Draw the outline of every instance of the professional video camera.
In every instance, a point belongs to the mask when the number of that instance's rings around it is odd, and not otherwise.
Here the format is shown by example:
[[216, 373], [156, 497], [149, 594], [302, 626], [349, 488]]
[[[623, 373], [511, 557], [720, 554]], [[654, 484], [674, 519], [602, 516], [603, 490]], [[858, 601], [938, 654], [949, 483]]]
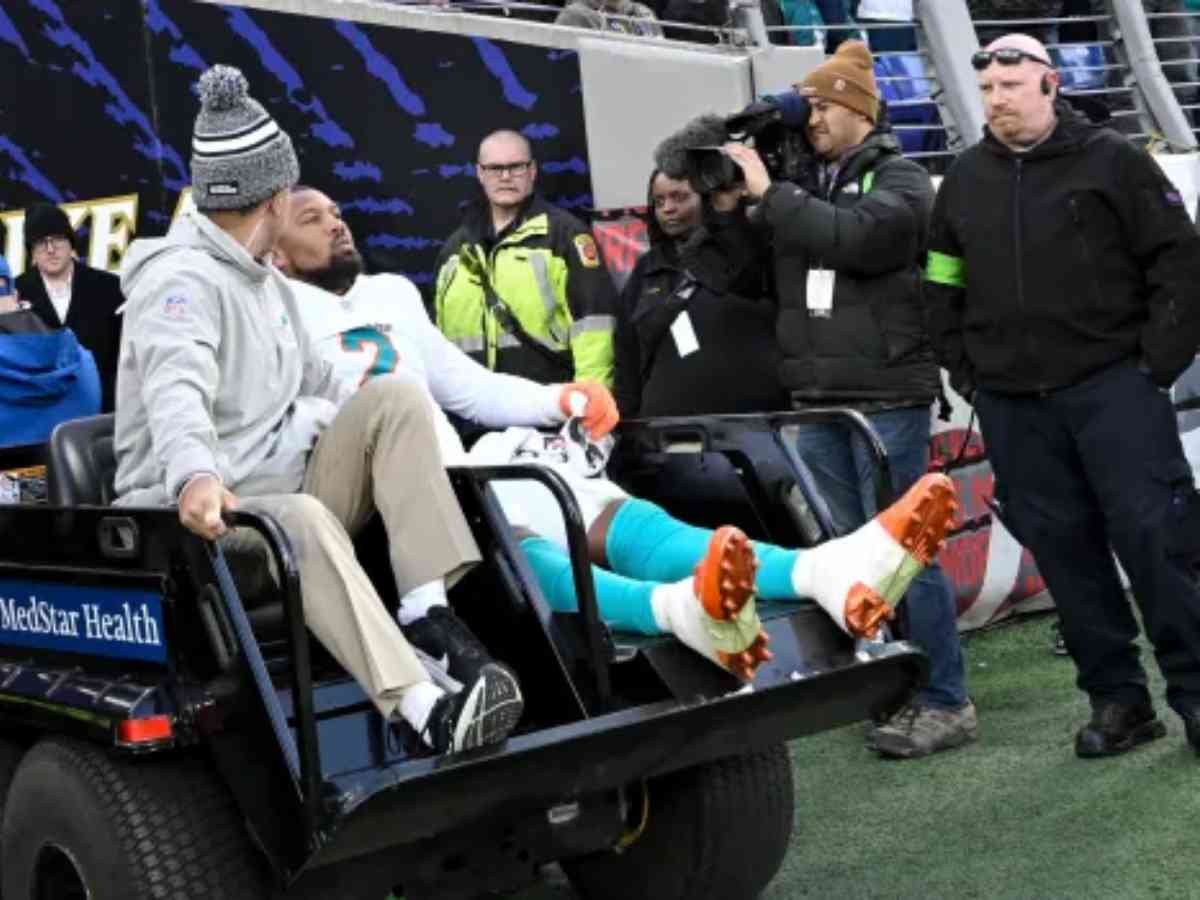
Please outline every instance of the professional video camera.
[[812, 153], [805, 131], [810, 111], [809, 101], [792, 90], [781, 94], [765, 96], [734, 115], [723, 118], [711, 115], [697, 117], [660, 144], [655, 154], [657, 167], [670, 177], [687, 179], [698, 193], [705, 194], [735, 186], [743, 180], [742, 170], [724, 153], [723, 145], [728, 141], [747, 143], [751, 140], [773, 180], [791, 180], [797, 177]]

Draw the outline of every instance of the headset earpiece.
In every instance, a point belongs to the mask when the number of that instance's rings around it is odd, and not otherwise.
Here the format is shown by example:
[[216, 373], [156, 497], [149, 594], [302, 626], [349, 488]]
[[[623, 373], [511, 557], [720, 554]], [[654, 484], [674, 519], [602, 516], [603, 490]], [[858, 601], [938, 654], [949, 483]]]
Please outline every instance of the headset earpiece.
[[1051, 83], [1048, 75], [1043, 74], [1040, 84], [1042, 95], [1050, 95], [1051, 91]]

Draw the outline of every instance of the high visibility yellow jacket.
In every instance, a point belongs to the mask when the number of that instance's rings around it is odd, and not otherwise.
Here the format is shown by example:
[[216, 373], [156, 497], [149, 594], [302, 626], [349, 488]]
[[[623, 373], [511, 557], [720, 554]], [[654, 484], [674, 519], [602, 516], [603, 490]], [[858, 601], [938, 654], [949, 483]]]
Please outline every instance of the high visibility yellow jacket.
[[[549, 384], [588, 378], [612, 387], [615, 292], [598, 248], [586, 226], [570, 214], [534, 196], [515, 221], [493, 238], [487, 204], [470, 209], [462, 226], [447, 241], [438, 260], [433, 313], [438, 328], [461, 349], [486, 367]], [[490, 284], [496, 300], [489, 300], [481, 273]], [[524, 338], [515, 333], [514, 322], [526, 333]]]

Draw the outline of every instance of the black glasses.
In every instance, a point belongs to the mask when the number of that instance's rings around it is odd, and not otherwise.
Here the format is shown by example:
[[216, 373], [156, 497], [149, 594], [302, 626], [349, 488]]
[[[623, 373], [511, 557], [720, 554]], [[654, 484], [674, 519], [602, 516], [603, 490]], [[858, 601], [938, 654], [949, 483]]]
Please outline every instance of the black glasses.
[[1029, 60], [1053, 69], [1052, 64], [1047, 60], [1022, 50], [1014, 48], [1001, 48], [994, 50], [981, 49], [972, 55], [971, 62], [974, 69], [980, 71], [987, 68], [993, 61], [1004, 66], [1016, 66], [1023, 60]]
[[504, 175], [515, 176], [524, 174], [532, 163], [532, 161], [528, 160], [526, 161], [517, 162], [506, 164], [479, 164], [480, 170], [486, 175], [494, 177], [499, 177]]

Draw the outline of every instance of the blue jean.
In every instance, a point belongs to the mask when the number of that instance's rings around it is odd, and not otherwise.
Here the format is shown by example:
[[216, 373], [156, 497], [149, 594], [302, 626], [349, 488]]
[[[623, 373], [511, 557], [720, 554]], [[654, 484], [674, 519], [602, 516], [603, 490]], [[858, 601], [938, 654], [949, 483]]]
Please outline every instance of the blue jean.
[[[840, 531], [845, 534], [859, 527], [877, 514], [873, 477], [875, 460], [864, 441], [840, 425], [801, 425], [797, 443], [798, 452], [812, 471]], [[967, 700], [963, 659], [956, 621], [957, 611], [952, 589], [942, 568], [936, 562], [913, 581], [906, 600], [910, 639], [925, 650], [931, 663], [930, 682], [918, 699], [922, 704], [957, 709]], [[930, 408], [914, 407], [866, 415], [886, 448], [897, 498], [927, 472], [930, 431]]]

